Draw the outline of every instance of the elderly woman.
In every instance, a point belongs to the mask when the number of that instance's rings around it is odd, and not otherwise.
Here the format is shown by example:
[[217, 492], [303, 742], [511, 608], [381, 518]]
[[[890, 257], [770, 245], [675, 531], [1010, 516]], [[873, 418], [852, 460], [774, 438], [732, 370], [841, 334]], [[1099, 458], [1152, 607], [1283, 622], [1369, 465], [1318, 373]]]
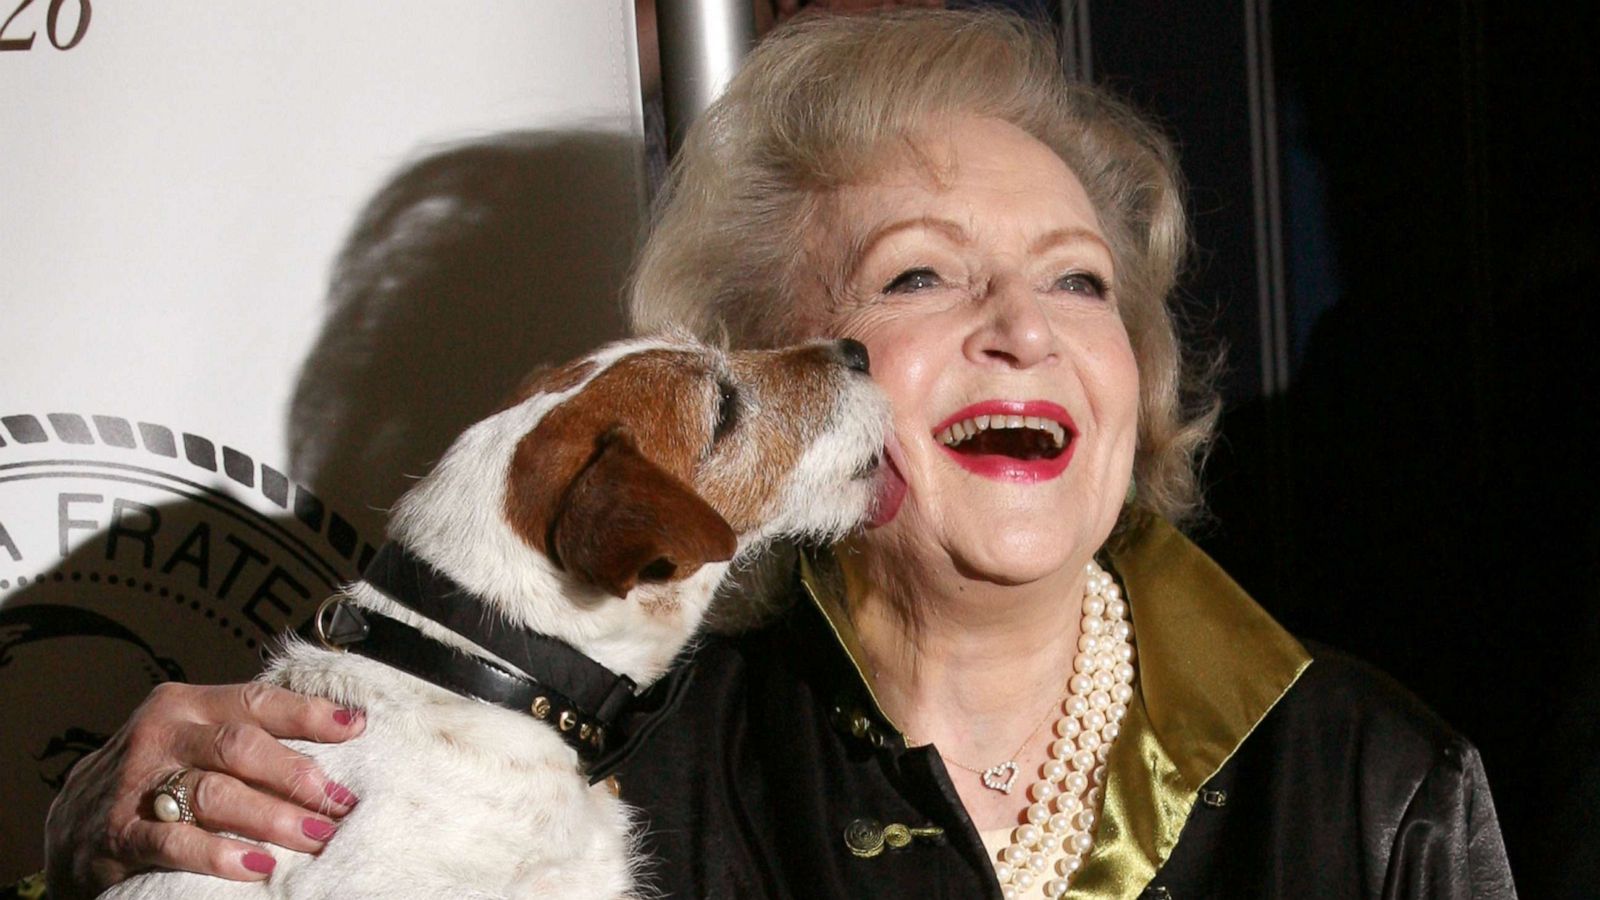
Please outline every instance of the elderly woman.
[[[802, 20], [769, 38], [687, 139], [637, 274], [633, 314], [640, 330], [676, 325], [745, 345], [773, 345], [824, 334], [860, 339], [895, 410], [889, 467], [870, 528], [832, 551], [802, 554], [763, 625], [705, 643], [694, 658], [683, 704], [620, 774], [622, 796], [641, 808], [651, 882], [670, 896], [748, 897], [1513, 896], [1492, 803], [1473, 747], [1385, 678], [1331, 652], [1308, 653], [1173, 527], [1195, 505], [1195, 460], [1210, 434], [1213, 407], [1187, 378], [1167, 301], [1187, 240], [1173, 154], [1159, 134], [1105, 94], [1063, 81], [1053, 46], [1016, 19], [975, 13]], [[76, 896], [154, 864], [256, 879], [271, 869], [270, 849], [212, 834], [225, 829], [298, 850], [320, 847], [354, 800], [268, 736], [342, 740], [360, 731], [361, 717], [312, 699], [256, 689], [182, 688], [161, 692], [73, 776], [50, 818], [51, 880], [62, 896]], [[140, 803], [170, 771], [196, 767], [199, 827], [151, 822]]]

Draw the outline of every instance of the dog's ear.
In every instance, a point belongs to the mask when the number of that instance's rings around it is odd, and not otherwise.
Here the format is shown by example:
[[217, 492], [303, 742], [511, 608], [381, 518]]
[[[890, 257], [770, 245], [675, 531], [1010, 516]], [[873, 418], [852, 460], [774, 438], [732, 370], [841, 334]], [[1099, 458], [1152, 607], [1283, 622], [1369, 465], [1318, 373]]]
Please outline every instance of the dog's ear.
[[564, 570], [621, 598], [640, 582], [667, 582], [685, 579], [707, 563], [728, 561], [736, 552], [736, 536], [727, 522], [680, 480], [643, 456], [626, 432], [614, 428], [600, 438], [593, 456], [570, 484], [551, 521], [547, 543], [555, 562]]

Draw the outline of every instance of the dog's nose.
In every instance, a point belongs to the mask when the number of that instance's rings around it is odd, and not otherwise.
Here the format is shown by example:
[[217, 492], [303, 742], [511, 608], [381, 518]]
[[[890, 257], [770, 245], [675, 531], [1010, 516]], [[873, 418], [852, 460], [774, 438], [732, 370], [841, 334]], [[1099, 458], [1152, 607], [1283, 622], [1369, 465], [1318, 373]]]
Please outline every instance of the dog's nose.
[[867, 347], [859, 341], [847, 338], [837, 341], [837, 348], [845, 364], [852, 370], [863, 373], [869, 373], [870, 367], [869, 356]]

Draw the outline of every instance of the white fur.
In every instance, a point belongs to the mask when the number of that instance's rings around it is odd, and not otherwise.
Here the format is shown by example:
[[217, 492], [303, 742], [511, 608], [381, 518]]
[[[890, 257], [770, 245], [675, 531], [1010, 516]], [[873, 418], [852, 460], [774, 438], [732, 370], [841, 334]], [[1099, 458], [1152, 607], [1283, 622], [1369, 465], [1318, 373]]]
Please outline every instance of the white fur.
[[[589, 787], [576, 755], [550, 725], [518, 712], [466, 699], [364, 658], [296, 640], [273, 662], [263, 679], [368, 712], [364, 735], [342, 744], [290, 743], [363, 798], [319, 857], [271, 848], [278, 865], [268, 881], [244, 883], [171, 872], [137, 876], [104, 895], [119, 900], [154, 898], [639, 898], [627, 807], [604, 786]], [[609, 345], [589, 357], [595, 364], [583, 383], [559, 393], [536, 396], [470, 427], [452, 446], [433, 472], [403, 498], [390, 525], [391, 536], [475, 593], [510, 622], [561, 638], [610, 668], [646, 685], [661, 675], [695, 631], [730, 563], [708, 564], [682, 582], [640, 586], [621, 600], [574, 580], [525, 543], [504, 520], [506, 477], [516, 446], [542, 418], [616, 361], [645, 349], [687, 347], [682, 341], [638, 340]], [[775, 538], [802, 535], [837, 536], [857, 524], [870, 500], [871, 481], [851, 476], [881, 448], [888, 406], [859, 373], [839, 372], [829, 420], [796, 464], [765, 522], [738, 538], [741, 560]], [[350, 601], [412, 624], [437, 639], [493, 659], [478, 647], [393, 603], [362, 581], [345, 591]], [[649, 602], [666, 591], [673, 595], [671, 604]], [[761, 415], [785, 415], [768, 405]]]

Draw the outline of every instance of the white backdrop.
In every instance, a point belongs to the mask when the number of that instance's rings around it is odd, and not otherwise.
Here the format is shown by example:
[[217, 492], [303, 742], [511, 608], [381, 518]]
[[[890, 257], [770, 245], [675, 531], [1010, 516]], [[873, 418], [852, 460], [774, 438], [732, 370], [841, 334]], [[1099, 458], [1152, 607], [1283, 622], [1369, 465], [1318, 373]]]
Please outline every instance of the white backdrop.
[[536, 362], [565, 357], [620, 332], [619, 291], [641, 220], [641, 125], [629, 0], [502, 0], [448, 5], [420, 0], [112, 3], [107, 0], [3, 0], [0, 42], [0, 528], [0, 882], [39, 866], [41, 817], [64, 770], [107, 735], [156, 681], [248, 678], [273, 633], [301, 622], [335, 582], [350, 577], [382, 536], [382, 510], [448, 441]]

